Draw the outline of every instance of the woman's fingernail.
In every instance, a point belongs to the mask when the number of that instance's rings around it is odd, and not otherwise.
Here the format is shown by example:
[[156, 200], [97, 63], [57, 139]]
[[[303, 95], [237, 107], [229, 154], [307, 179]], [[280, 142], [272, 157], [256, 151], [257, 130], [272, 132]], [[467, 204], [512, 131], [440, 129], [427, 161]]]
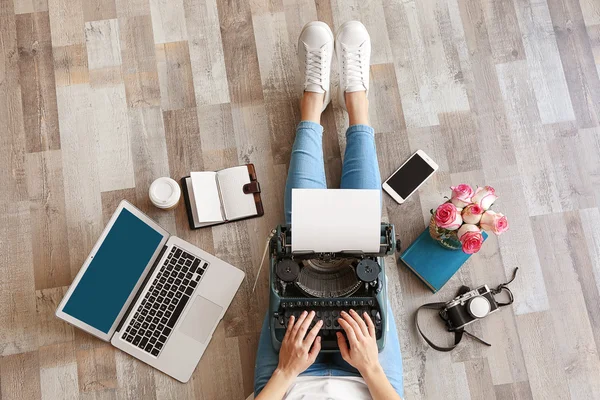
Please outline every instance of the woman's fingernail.
[[342, 315], [346, 315], [347, 313], [344, 311], [341, 312]]

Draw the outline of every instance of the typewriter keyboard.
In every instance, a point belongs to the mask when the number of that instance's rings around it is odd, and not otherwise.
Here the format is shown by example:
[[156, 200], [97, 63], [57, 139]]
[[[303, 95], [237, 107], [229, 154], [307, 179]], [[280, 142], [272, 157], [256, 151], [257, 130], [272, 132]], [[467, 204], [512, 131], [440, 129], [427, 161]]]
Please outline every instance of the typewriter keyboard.
[[274, 316], [277, 320], [275, 324], [275, 328], [285, 330], [291, 316], [297, 317], [304, 311], [315, 311], [316, 315], [311, 324], [311, 329], [317, 321], [323, 320], [323, 326], [320, 331], [319, 335], [322, 336], [322, 348], [331, 350], [338, 349], [336, 334], [337, 331], [343, 331], [343, 328], [339, 325], [338, 320], [341, 311], [349, 312], [352, 309], [362, 316], [365, 311], [369, 314], [375, 326], [377, 339], [381, 338], [382, 332], [382, 321], [380, 311], [377, 302], [372, 298], [349, 298], [344, 300], [338, 299], [327, 300], [323, 299], [300, 299], [281, 302], [279, 310]]

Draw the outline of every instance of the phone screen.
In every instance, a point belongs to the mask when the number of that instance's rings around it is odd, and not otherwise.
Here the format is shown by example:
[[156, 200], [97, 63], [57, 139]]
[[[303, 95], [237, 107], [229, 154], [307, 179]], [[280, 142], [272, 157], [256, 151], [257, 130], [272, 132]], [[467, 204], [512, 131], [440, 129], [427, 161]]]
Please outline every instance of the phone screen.
[[417, 154], [414, 154], [404, 165], [389, 178], [386, 182], [398, 195], [405, 199], [424, 181], [434, 172], [434, 169], [424, 160]]

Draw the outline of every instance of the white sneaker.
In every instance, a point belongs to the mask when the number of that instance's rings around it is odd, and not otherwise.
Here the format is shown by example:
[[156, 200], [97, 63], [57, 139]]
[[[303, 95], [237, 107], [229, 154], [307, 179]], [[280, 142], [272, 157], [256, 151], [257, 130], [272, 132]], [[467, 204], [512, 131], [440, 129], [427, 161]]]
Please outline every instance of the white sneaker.
[[323, 108], [324, 111], [330, 101], [330, 75], [331, 65], [334, 49], [334, 39], [332, 31], [326, 23], [319, 21], [314, 21], [306, 24], [300, 33], [298, 44], [298, 57], [300, 69], [303, 79], [303, 91], [321, 93], [325, 93]]
[[345, 110], [346, 108], [345, 98], [344, 94], [347, 92], [366, 91], [368, 96], [369, 84], [369, 74], [371, 47], [371, 43], [369, 33], [363, 24], [358, 21], [348, 21], [341, 26], [338, 30], [335, 41], [335, 49], [338, 62], [340, 81], [340, 85], [338, 93], [340, 103]]

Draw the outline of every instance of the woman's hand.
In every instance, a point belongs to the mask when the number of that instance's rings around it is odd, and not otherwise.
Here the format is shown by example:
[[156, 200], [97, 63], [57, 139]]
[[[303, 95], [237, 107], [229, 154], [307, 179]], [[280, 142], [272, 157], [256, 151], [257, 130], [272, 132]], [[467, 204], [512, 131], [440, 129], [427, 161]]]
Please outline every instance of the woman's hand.
[[338, 320], [339, 324], [344, 330], [348, 339], [349, 345], [341, 332], [337, 333], [338, 344], [343, 359], [359, 371], [363, 377], [381, 368], [378, 359], [378, 349], [376, 339], [376, 333], [374, 325], [371, 319], [367, 313], [363, 314], [364, 320], [354, 310], [350, 310], [350, 314], [343, 312]]
[[309, 327], [315, 315], [314, 311], [307, 313], [305, 310], [296, 321], [294, 316], [290, 317], [284, 338], [283, 339], [279, 355], [279, 364], [277, 370], [289, 378], [295, 378], [313, 364], [317, 356], [321, 349], [321, 337], [316, 336], [322, 326], [323, 322], [319, 320], [312, 329], [307, 333]]

